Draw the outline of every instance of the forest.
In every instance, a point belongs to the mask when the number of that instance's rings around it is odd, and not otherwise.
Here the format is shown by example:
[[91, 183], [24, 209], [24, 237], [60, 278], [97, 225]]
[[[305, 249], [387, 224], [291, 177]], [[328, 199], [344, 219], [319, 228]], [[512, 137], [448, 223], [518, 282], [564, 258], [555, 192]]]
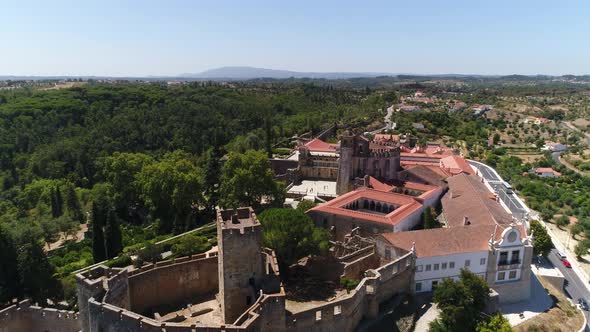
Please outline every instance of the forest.
[[[277, 147], [290, 147], [294, 135], [318, 131], [336, 122], [353, 127], [365, 127], [380, 117], [386, 104], [382, 96], [367, 89], [351, 89], [305, 84], [228, 84], [201, 82], [172, 86], [162, 83], [130, 83], [102, 84], [90, 82], [82, 86], [50, 91], [23, 89], [0, 91], [0, 262], [3, 272], [0, 276], [0, 304], [19, 296], [41, 301], [47, 298], [74, 302], [75, 286], [72, 272], [96, 262], [117, 257], [110, 265], [129, 264], [128, 254], [144, 248], [140, 261], [153, 259], [150, 253], [166, 249], [178, 254], [188, 254], [186, 241], [169, 242], [160, 249], [155, 243], [212, 221], [214, 206], [234, 207], [240, 205], [251, 205], [260, 210], [260, 197], [271, 206], [280, 206], [284, 197], [284, 184], [275, 181], [267, 156]], [[208, 249], [210, 233], [195, 234], [194, 243], [202, 243], [200, 250]], [[89, 225], [91, 237], [78, 242], [80, 223]]]

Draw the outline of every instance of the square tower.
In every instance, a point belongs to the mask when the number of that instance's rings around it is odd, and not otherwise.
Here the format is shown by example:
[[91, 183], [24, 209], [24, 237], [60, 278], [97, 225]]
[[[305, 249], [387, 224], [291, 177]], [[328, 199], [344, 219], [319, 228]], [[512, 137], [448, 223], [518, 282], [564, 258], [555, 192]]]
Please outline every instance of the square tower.
[[261, 225], [251, 207], [228, 210], [217, 210], [217, 219], [218, 249], [219, 296], [222, 318], [226, 324], [231, 324], [248, 308], [256, 301], [264, 274], [264, 268], [261, 249], [262, 243]]

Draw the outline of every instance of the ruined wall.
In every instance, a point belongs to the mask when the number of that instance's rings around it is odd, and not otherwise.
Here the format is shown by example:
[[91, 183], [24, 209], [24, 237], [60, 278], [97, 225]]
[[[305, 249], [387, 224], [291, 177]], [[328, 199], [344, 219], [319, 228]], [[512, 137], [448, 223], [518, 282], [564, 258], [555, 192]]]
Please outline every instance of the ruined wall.
[[380, 303], [385, 301], [396, 295], [409, 292], [414, 265], [414, 258], [413, 253], [408, 253], [397, 260], [374, 270], [368, 270], [365, 277], [351, 293], [339, 299], [287, 316], [287, 330], [291, 331], [312, 332], [345, 331], [354, 331], [362, 317], [373, 318], [377, 316]]
[[217, 256], [201, 254], [162, 262], [129, 272], [129, 282], [130, 308], [135, 312], [141, 313], [163, 304], [174, 304], [209, 293], [216, 292], [218, 288]]
[[28, 300], [24, 300], [17, 304], [11, 306], [0, 311], [0, 332], [29, 332], [33, 331], [60, 332], [72, 332], [79, 331], [81, 328], [79, 317], [75, 312], [32, 306]]
[[269, 159], [271, 166], [271, 167], [277, 176], [287, 174], [287, 170], [297, 168], [298, 164], [298, 160], [284, 159]]

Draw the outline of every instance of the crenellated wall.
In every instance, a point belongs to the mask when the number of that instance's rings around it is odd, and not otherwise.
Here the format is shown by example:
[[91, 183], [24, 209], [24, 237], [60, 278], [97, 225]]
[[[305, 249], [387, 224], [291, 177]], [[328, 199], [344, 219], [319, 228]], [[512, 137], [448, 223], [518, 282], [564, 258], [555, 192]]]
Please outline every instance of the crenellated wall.
[[49, 308], [43, 308], [31, 305], [29, 300], [25, 300], [8, 307], [0, 311], [0, 332], [26, 332], [35, 331], [58, 332], [72, 332], [81, 330], [81, 325], [77, 312], [60, 310]]
[[[130, 309], [138, 313], [145, 313], [155, 309], [164, 304], [176, 304], [208, 294], [217, 292], [218, 286], [218, 259], [216, 255], [200, 254], [151, 264], [138, 270], [129, 271], [129, 285]], [[111, 304], [115, 303], [104, 301]]]
[[353, 291], [339, 299], [310, 308], [287, 316], [287, 331], [311, 332], [338, 331], [354, 331], [362, 317], [371, 318], [377, 317], [379, 304], [397, 295], [409, 292], [414, 265], [414, 256], [411, 252], [377, 269], [366, 271], [365, 276]]

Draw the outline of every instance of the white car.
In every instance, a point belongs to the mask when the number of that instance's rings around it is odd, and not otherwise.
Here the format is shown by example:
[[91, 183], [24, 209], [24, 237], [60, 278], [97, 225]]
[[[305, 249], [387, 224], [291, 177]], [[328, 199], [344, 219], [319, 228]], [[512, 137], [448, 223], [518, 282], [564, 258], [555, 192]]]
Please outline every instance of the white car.
[[563, 259], [567, 258], [565, 254], [566, 253], [564, 253], [560, 251], [556, 251], [556, 253], [558, 256], [559, 257], [562, 259]]

